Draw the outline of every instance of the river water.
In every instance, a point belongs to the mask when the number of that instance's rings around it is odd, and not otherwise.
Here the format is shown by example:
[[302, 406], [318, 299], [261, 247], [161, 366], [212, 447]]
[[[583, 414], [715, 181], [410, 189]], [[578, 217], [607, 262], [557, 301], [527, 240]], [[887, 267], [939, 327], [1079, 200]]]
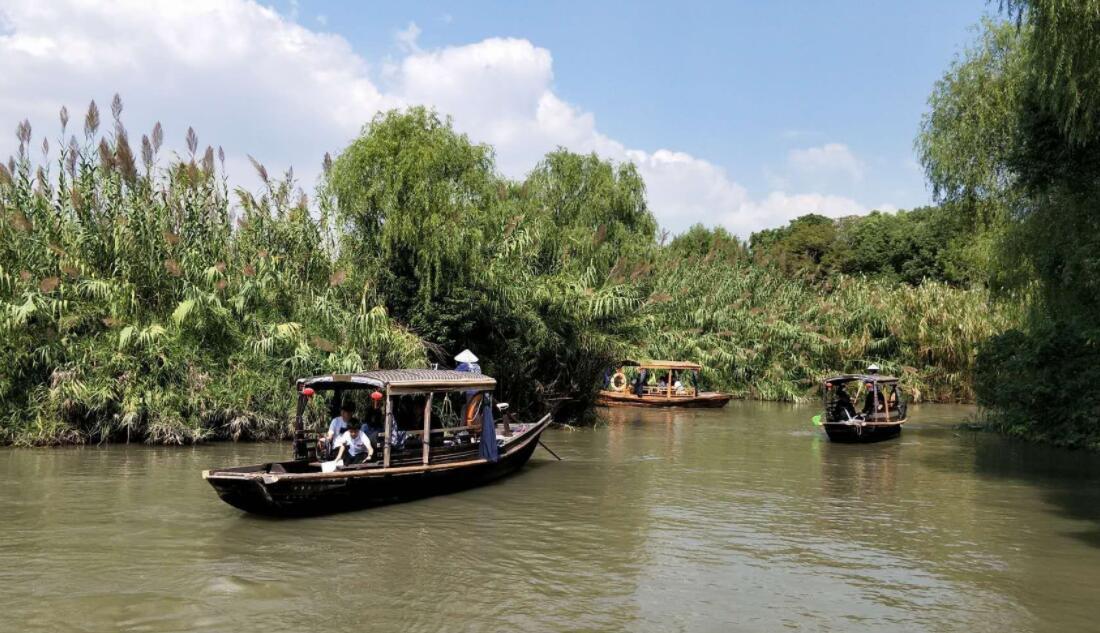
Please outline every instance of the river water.
[[342, 515], [294, 520], [250, 517], [220, 502], [199, 474], [202, 468], [283, 458], [289, 447], [279, 444], [220, 444], [183, 448], [124, 446], [0, 451], [0, 631], [210, 631], [607, 631], [1075, 631], [1100, 630], [1100, 456], [1031, 446], [954, 428], [972, 413], [969, 408], [940, 405], [912, 406], [911, 422], [900, 439], [866, 446], [830, 444], [809, 422], [811, 407], [735, 402], [724, 410], [668, 411], [613, 410], [596, 429], [547, 431], [544, 439], [565, 461], [557, 462], [541, 449], [525, 470], [497, 484], [462, 493]]

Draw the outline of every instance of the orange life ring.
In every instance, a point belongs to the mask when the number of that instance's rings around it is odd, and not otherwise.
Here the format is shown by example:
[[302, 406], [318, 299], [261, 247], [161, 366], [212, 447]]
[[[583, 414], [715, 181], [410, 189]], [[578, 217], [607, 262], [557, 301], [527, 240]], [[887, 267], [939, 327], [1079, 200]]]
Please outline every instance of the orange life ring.
[[478, 420], [478, 414], [483, 396], [482, 392], [475, 395], [466, 406], [465, 419], [465, 426], [474, 426], [480, 424]]
[[610, 383], [612, 390], [617, 392], [621, 392], [625, 390], [628, 384], [628, 379], [622, 371], [617, 371], [612, 377]]

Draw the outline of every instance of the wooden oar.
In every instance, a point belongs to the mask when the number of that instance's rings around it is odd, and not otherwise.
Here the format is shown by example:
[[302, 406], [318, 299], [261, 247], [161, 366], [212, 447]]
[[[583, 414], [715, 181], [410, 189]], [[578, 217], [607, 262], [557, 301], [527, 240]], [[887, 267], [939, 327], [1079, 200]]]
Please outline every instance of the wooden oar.
[[562, 458], [559, 456], [551, 449], [545, 444], [543, 442], [540, 437], [538, 444], [546, 450], [552, 455], [559, 461], [562, 461]]

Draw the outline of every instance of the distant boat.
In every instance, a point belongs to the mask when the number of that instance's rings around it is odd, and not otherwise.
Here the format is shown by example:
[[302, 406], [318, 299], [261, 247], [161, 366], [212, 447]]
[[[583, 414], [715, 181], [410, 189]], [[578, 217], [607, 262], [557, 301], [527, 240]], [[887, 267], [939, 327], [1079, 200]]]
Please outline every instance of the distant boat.
[[[698, 388], [700, 364], [681, 361], [623, 361], [597, 396], [596, 404], [601, 406], [670, 407], [696, 407], [717, 408], [724, 407], [732, 397], [728, 394], [702, 391]], [[628, 377], [624, 369], [629, 367], [636, 368], [633, 380]]]
[[[298, 401], [291, 460], [203, 471], [203, 475], [224, 502], [248, 512], [271, 515], [309, 515], [357, 509], [445, 493], [481, 485], [519, 470], [531, 456], [552, 417], [548, 414], [534, 424], [521, 424], [505, 412], [507, 404], [497, 404], [497, 418], [488, 401], [497, 381], [483, 374], [446, 370], [402, 369], [314, 377], [297, 380]], [[342, 397], [358, 390], [379, 391], [384, 399], [384, 422], [373, 461], [342, 467], [318, 461], [316, 431], [303, 428], [303, 416], [316, 393], [331, 390], [338, 410]], [[446, 398], [462, 402], [449, 427], [443, 424], [433, 406]], [[412, 396], [404, 402], [402, 425], [395, 424], [395, 399]], [[481, 444], [493, 441], [495, 450]]]
[[[822, 425], [830, 440], [838, 442], [872, 442], [894, 438], [900, 434], [902, 426], [907, 420], [907, 403], [899, 385], [899, 381], [896, 377], [879, 375], [876, 367], [872, 365], [868, 374], [846, 374], [830, 377], [823, 381], [822, 388], [824, 410]], [[848, 391], [851, 385], [856, 385], [854, 395]], [[856, 409], [861, 401], [863, 406]]]

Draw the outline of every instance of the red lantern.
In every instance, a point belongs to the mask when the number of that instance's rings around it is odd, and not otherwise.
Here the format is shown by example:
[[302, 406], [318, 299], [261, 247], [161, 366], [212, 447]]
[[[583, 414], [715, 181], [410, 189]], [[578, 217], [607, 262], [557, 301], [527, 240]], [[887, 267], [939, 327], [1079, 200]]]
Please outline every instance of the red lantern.
[[370, 396], [372, 400], [377, 401], [381, 400], [383, 398], [383, 394], [382, 393], [378, 391], [374, 391]]
[[301, 394], [308, 398], [312, 398], [315, 394], [315, 392], [313, 388], [311, 388], [307, 387], [302, 390]]

